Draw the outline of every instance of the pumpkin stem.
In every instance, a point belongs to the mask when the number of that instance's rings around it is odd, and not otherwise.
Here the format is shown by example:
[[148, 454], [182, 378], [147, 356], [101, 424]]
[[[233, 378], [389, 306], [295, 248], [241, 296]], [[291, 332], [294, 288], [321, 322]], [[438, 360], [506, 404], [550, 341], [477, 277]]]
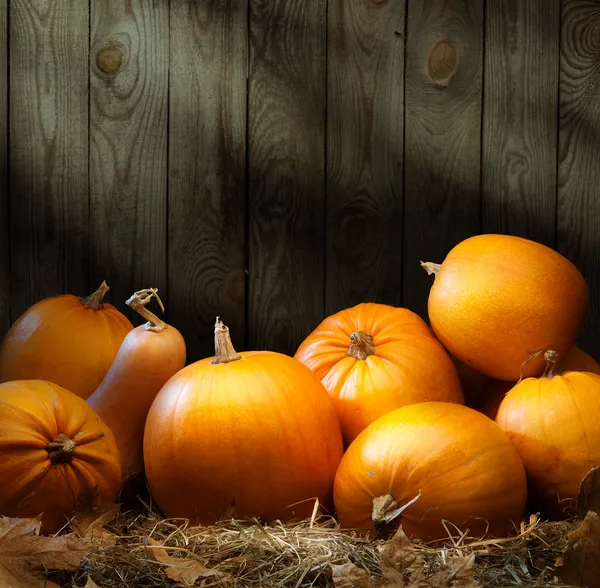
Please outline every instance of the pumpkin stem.
[[216, 364], [228, 363], [242, 359], [241, 355], [237, 353], [233, 346], [230, 335], [229, 328], [225, 326], [218, 316], [216, 320], [214, 332], [215, 336], [215, 358], [209, 363]]
[[432, 275], [433, 274], [437, 275], [441, 269], [441, 264], [439, 264], [431, 262], [426, 262], [420, 261], [420, 265], [427, 271], [428, 275]]
[[164, 312], [164, 306], [157, 292], [157, 288], [148, 288], [135, 292], [125, 303], [148, 321], [145, 326], [146, 330], [156, 332], [160, 332], [166, 329], [168, 325], [149, 310], [145, 306], [155, 297], [162, 311]]
[[76, 443], [65, 434], [61, 433], [50, 442], [46, 447], [50, 460], [54, 465], [70, 463], [72, 459], [73, 453], [76, 447]]
[[543, 376], [549, 379], [551, 379], [556, 375], [554, 371], [558, 362], [558, 354], [553, 350], [550, 349], [545, 351], [544, 356], [546, 363], [546, 367]]
[[404, 511], [418, 500], [422, 494], [419, 490], [419, 494], [405, 504], [400, 506], [390, 493], [377, 497], [373, 497], [372, 519], [375, 524], [376, 537], [381, 536], [385, 531], [389, 531], [392, 522], [402, 515]]
[[358, 331], [351, 334], [350, 339], [350, 345], [347, 351], [347, 355], [360, 360], [364, 360], [369, 356], [375, 354], [375, 349], [372, 335], [359, 331]]
[[80, 298], [80, 303], [85, 307], [97, 311], [103, 309], [103, 299], [106, 294], [109, 290], [109, 286], [107, 285], [106, 281], [103, 281], [96, 291], [86, 297]]

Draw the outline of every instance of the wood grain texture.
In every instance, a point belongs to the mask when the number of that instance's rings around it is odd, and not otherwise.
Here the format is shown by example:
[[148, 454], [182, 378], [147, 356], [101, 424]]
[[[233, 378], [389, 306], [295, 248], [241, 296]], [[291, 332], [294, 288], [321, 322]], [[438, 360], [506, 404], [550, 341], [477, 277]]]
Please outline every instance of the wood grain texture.
[[91, 0], [91, 113], [90, 132], [91, 238], [92, 242], [91, 281], [94, 285], [106, 279], [111, 289], [107, 298], [137, 323], [141, 320], [126, 308], [125, 301], [135, 290], [157, 286], [161, 295], [167, 297], [167, 157], [169, 21], [168, 3], [149, 0]]
[[600, 67], [600, 3], [596, 0], [563, 0], [560, 71], [559, 187], [558, 194], [558, 248], [582, 271], [588, 282], [590, 297], [590, 310], [581, 343], [583, 347], [598, 359], [600, 355], [600, 117]]
[[401, 304], [402, 276], [402, 238], [403, 228], [402, 203], [404, 75], [404, 42], [405, 10], [403, 1], [378, 3], [361, 0], [346, 0], [342, 2], [329, 2], [328, 31], [327, 139], [326, 228], [326, 313], [330, 314], [364, 301], [373, 301], [395, 305]]
[[322, 320], [324, 309], [324, 186], [326, 4], [325, 0], [250, 0], [249, 144], [249, 323], [249, 347], [293, 353], [306, 335]]
[[482, 94], [483, 36], [483, 0], [432, 0], [428, 2], [408, 2], [405, 107], [405, 219], [403, 283], [403, 305], [425, 317], [431, 278], [419, 265], [419, 260], [441, 262], [452, 247], [465, 238], [480, 232], [480, 141]]
[[487, 3], [486, 17], [482, 176], [482, 232], [512, 234], [536, 240], [552, 247], [555, 243], [558, 91], [559, 76], [560, 18], [560, 0], [500, 0]]
[[11, 325], [10, 304], [10, 269], [9, 228], [8, 159], [8, 54], [8, 4], [5, 2], [0, 5], [0, 341]]
[[214, 354], [214, 325], [217, 314], [228, 325], [236, 348], [243, 349], [245, 334], [245, 219], [247, 44], [247, 4], [231, 0], [215, 0], [199, 3], [194, 0], [185, 0], [171, 4], [169, 189], [169, 319], [183, 334], [186, 340], [189, 362]]
[[13, 320], [41, 298], [67, 292], [80, 295], [88, 292], [87, 267], [88, 237], [88, 76], [89, 10], [87, 2], [79, 0], [13, 0], [10, 4], [10, 177], [11, 303]]

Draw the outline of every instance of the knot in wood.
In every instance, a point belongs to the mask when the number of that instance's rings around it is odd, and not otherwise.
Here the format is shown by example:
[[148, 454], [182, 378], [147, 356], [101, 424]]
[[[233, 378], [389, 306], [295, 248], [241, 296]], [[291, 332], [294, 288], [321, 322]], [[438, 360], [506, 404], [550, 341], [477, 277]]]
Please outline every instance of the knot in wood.
[[112, 74], [118, 71], [122, 63], [122, 52], [120, 47], [116, 45], [111, 45], [113, 46], [104, 47], [97, 53], [96, 60], [98, 68], [104, 73], [108, 74]]
[[436, 84], [444, 86], [448, 85], [457, 68], [458, 55], [454, 46], [448, 40], [444, 40], [437, 43], [433, 48], [429, 56], [428, 65], [428, 72], [430, 77]]

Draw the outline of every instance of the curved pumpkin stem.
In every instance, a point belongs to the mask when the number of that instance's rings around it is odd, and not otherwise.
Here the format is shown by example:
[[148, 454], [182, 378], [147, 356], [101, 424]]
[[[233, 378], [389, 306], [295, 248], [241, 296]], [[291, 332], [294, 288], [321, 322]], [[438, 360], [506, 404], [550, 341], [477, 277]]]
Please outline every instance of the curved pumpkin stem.
[[233, 346], [230, 335], [229, 328], [225, 326], [218, 316], [216, 320], [214, 332], [215, 336], [215, 356], [211, 363], [214, 364], [221, 364], [239, 360], [243, 358], [238, 354]]
[[431, 262], [426, 262], [420, 261], [420, 265], [427, 271], [428, 275], [433, 275], [431, 274], [437, 275], [441, 269], [441, 264], [439, 264]]
[[154, 297], [164, 313], [164, 306], [158, 294], [158, 288], [148, 288], [135, 292], [126, 302], [127, 305], [134, 310], [141, 316], [148, 321], [146, 324], [146, 329], [155, 332], [160, 332], [166, 329], [168, 325], [145, 307]]
[[70, 463], [72, 459], [74, 450], [76, 449], [76, 443], [66, 435], [61, 433], [49, 443], [46, 447], [50, 461], [55, 465]]
[[86, 297], [80, 298], [80, 303], [85, 307], [97, 311], [103, 309], [103, 299], [106, 294], [110, 289], [106, 282], [107, 281], [103, 281], [96, 291]]
[[369, 356], [375, 353], [374, 341], [372, 335], [359, 331], [358, 331], [351, 334], [350, 339], [350, 345], [347, 351], [347, 355], [359, 360], [364, 360]]

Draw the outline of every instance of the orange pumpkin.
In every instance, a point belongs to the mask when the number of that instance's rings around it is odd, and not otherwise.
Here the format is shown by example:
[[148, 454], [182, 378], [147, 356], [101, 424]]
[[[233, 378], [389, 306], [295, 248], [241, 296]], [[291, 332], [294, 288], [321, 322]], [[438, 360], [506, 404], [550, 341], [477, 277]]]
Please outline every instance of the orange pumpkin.
[[68, 294], [43, 299], [28, 309], [12, 326], [0, 346], [0, 382], [38, 379], [51, 381], [85, 399], [93, 393], [108, 371], [124, 338], [133, 327], [130, 321], [112, 305], [102, 300], [109, 288], [104, 281], [97, 291], [84, 299]]
[[588, 289], [584, 278], [575, 266], [559, 253], [541, 244], [518, 237], [491, 234], [474, 236], [461, 242], [451, 250], [442, 264], [422, 263], [426, 270], [435, 275], [428, 302], [430, 323], [438, 338], [455, 357], [481, 373], [494, 378], [510, 381], [542, 373], [544, 366], [541, 356], [528, 362], [539, 350], [553, 348], [561, 357], [568, 352], [582, 328], [588, 308]]
[[233, 348], [228, 329], [218, 319], [215, 328], [216, 357], [201, 360], [187, 366], [168, 381], [154, 401], [147, 417], [144, 436], [144, 457], [147, 479], [153, 496], [167, 516], [189, 518], [195, 523], [207, 524], [228, 516], [261, 518], [267, 521], [305, 518], [313, 512], [315, 497], [327, 507], [331, 505], [334, 475], [343, 452], [340, 426], [327, 393], [318, 379], [308, 368], [290, 357], [270, 351], [249, 351], [238, 354]]
[[165, 383], [176, 373], [185, 366], [186, 356], [185, 342], [180, 332], [174, 327], [165, 323], [145, 307], [154, 296], [162, 304], [155, 288], [138, 291], [126, 302], [148, 322], [135, 328], [127, 334], [108, 373], [94, 393], [87, 400], [90, 405], [110, 428], [115, 436], [120, 453], [123, 476], [127, 477], [143, 471], [143, 437], [145, 421], [152, 402]]
[[444, 519], [462, 529], [470, 529], [470, 536], [505, 536], [520, 523], [527, 496], [526, 475], [518, 454], [508, 438], [496, 424], [484, 415], [463, 405], [439, 402], [427, 402], [407, 406], [388, 413], [366, 428], [349, 447], [342, 460], [335, 478], [334, 497], [337, 514], [343, 527], [368, 531], [371, 538], [376, 536], [376, 523], [400, 522], [407, 535], [427, 541], [447, 538], [447, 532], [442, 523]]
[[600, 375], [600, 366], [593, 357], [575, 345], [574, 345], [566, 356], [562, 359], [559, 358], [557, 369], [560, 373], [570, 371], [588, 372]]
[[506, 433], [519, 453], [525, 466], [529, 480], [531, 497], [535, 505], [551, 518], [561, 518], [573, 514], [571, 510], [573, 500], [577, 495], [582, 479], [593, 466], [600, 465], [600, 376], [586, 372], [564, 372], [559, 375], [554, 372], [557, 356], [552, 350], [544, 354], [547, 364], [546, 372], [540, 378], [528, 378], [515, 385], [501, 403], [496, 419], [497, 423]]
[[36, 517], [43, 512], [41, 532], [50, 533], [58, 531], [73, 512], [78, 501], [88, 503], [91, 499], [97, 504], [116, 500], [121, 478], [118, 450], [112, 433], [85, 401], [56, 384], [39, 380], [26, 381], [13, 381], [0, 384], [0, 497], [0, 515], [12, 517]]
[[368, 425], [384, 414], [405, 405], [425, 401], [443, 401], [463, 403], [463, 396], [457, 370], [451, 358], [422, 319], [410, 310], [374, 303], [364, 303], [329, 316], [305, 339], [296, 352], [295, 358], [306, 365], [318, 376], [333, 399], [342, 427], [345, 443], [349, 444]]

